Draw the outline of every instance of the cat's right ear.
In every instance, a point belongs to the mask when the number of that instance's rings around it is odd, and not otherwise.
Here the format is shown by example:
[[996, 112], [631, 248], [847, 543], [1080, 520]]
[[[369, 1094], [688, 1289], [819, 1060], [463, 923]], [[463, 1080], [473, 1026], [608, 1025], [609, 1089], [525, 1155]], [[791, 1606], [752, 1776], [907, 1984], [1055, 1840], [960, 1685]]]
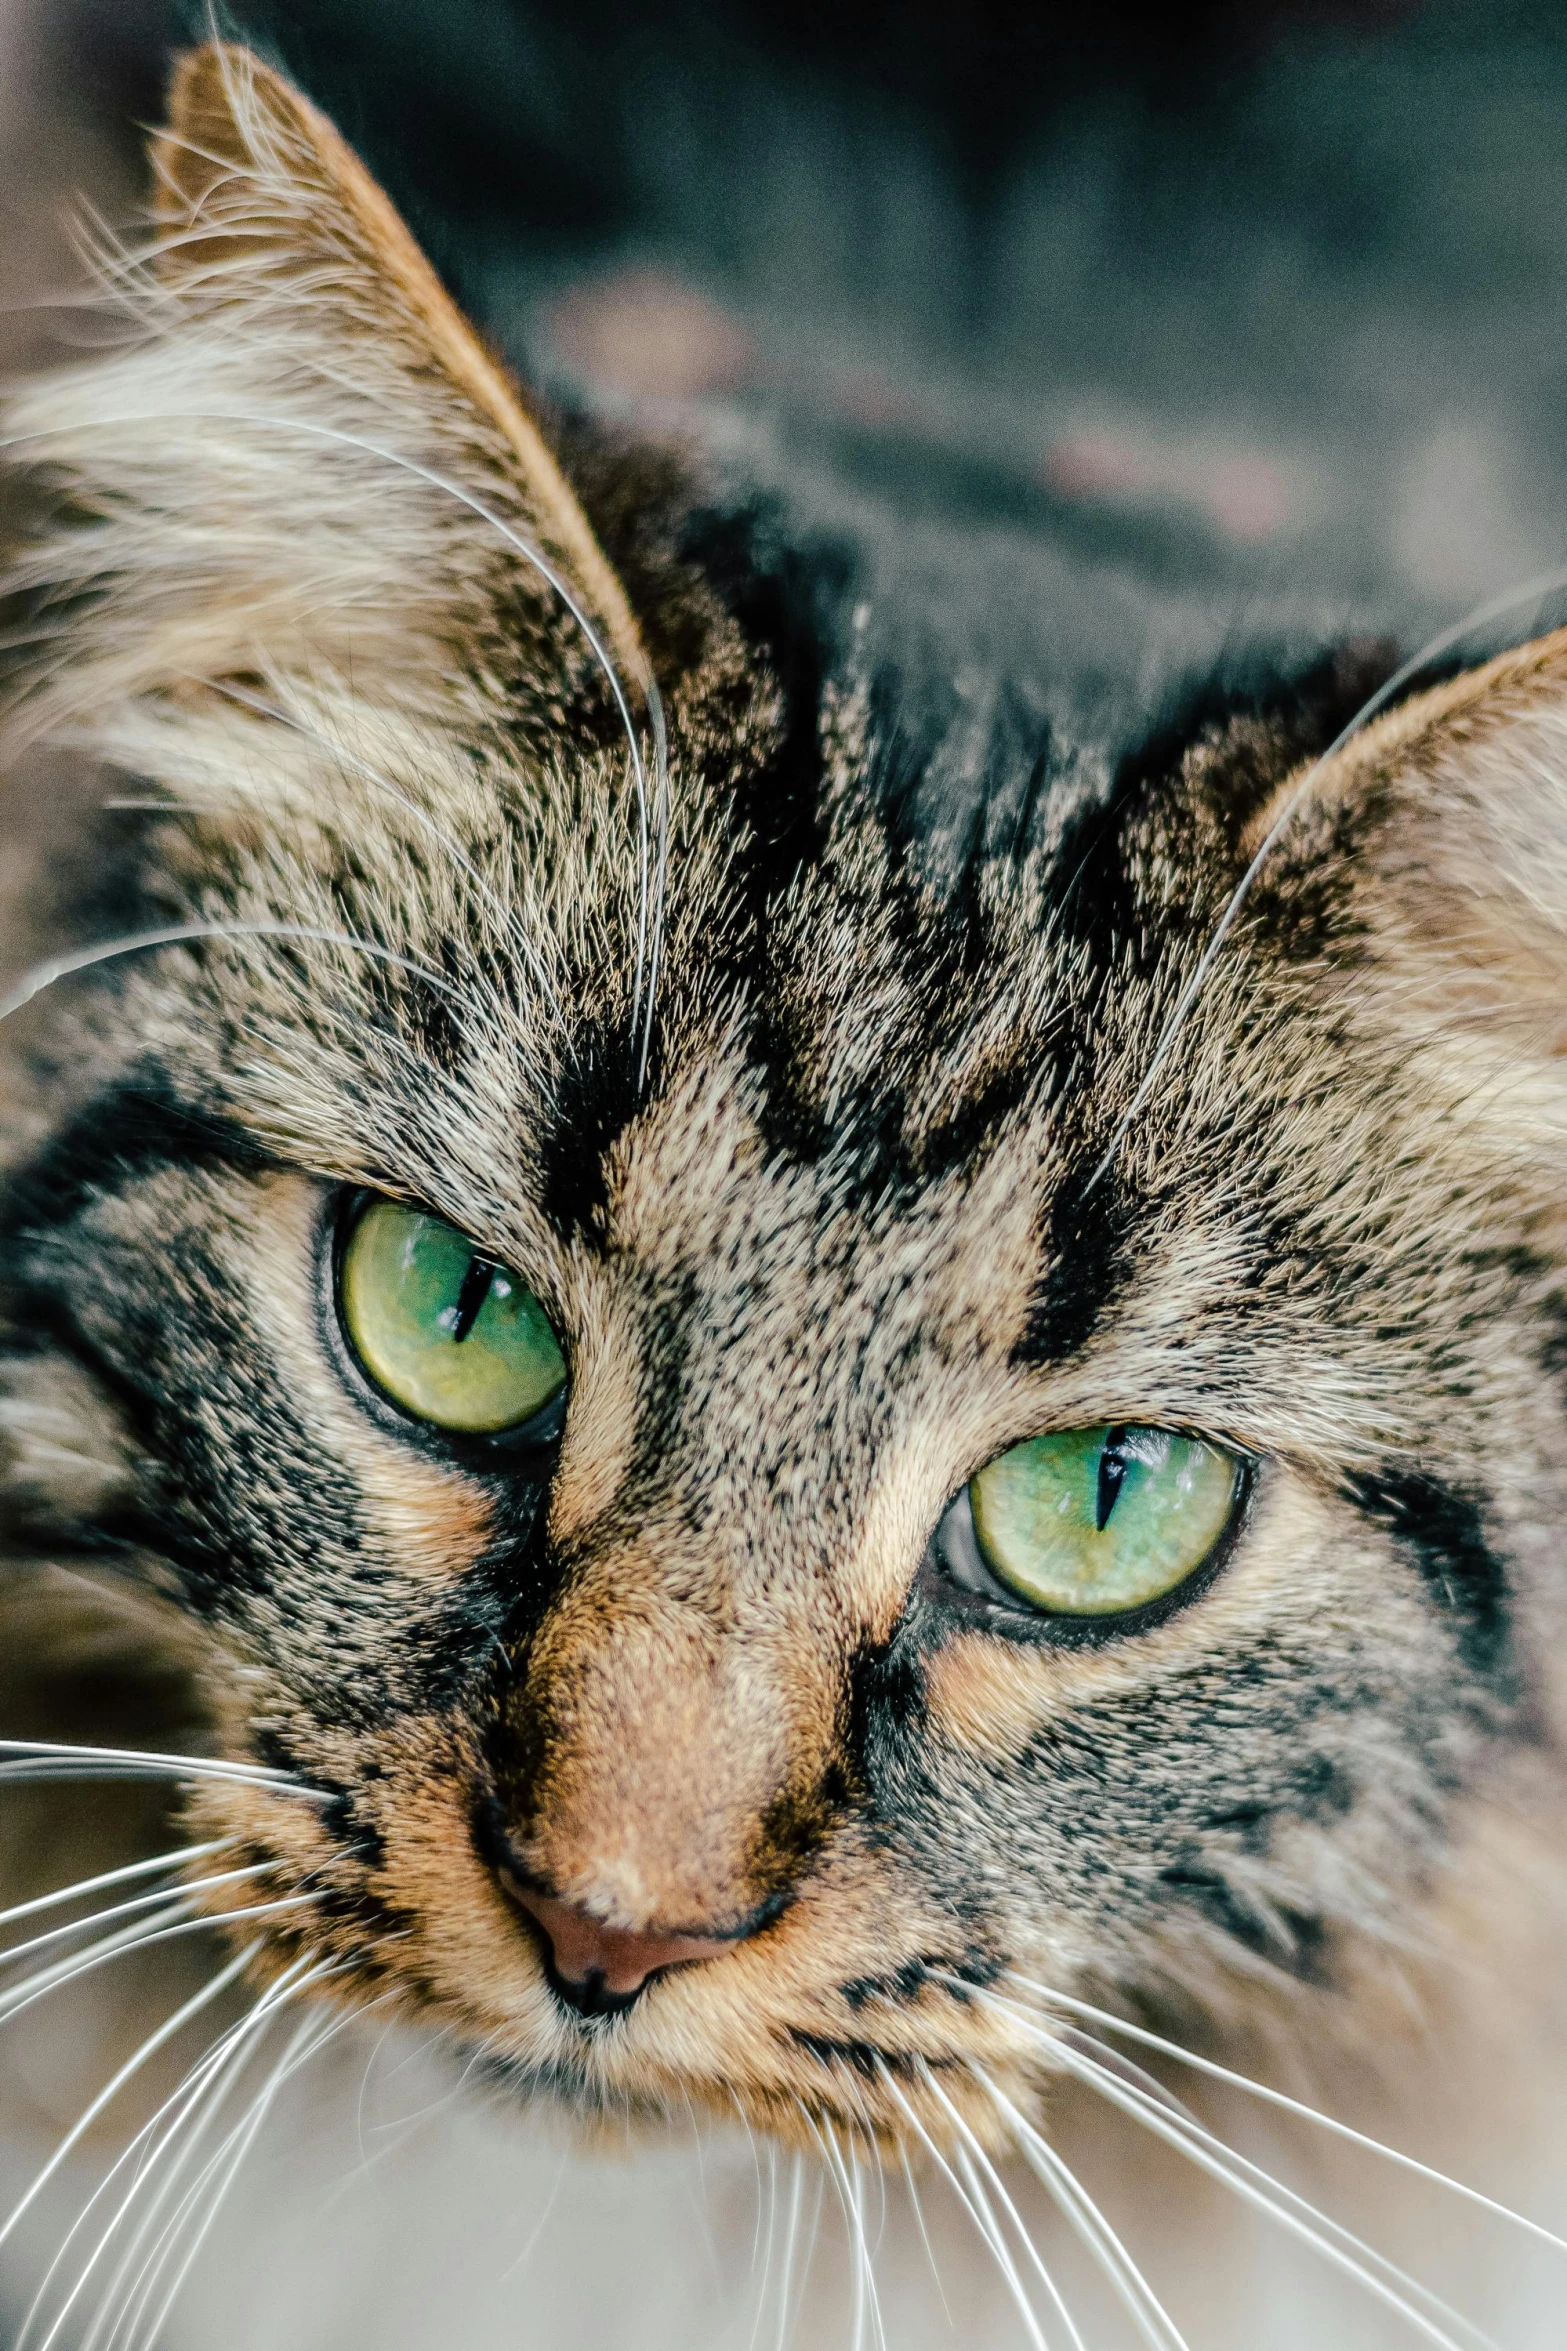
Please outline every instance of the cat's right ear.
[[147, 256], [116, 273], [135, 313], [135, 339], [110, 356], [21, 391], [5, 424], [15, 462], [37, 462], [69, 521], [30, 550], [15, 579], [49, 615], [48, 645], [23, 679], [24, 697], [41, 724], [151, 697], [179, 697], [233, 678], [352, 677], [355, 696], [396, 711], [449, 708], [452, 677], [502, 679], [513, 708], [614, 723], [614, 678], [634, 713], [647, 668], [628, 600], [521, 391], [461, 315], [389, 201], [330, 123], [288, 82], [245, 49], [215, 42], [184, 57], [175, 72], [167, 124], [154, 141], [159, 223]]

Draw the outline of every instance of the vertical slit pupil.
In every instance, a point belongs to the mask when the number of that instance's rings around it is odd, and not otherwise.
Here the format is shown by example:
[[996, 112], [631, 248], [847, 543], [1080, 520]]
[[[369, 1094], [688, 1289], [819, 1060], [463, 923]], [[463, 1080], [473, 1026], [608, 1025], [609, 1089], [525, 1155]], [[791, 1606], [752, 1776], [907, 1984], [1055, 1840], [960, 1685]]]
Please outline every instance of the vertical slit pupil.
[[450, 1334], [455, 1343], [460, 1343], [470, 1334], [488, 1296], [497, 1270], [493, 1262], [475, 1255], [470, 1261], [461, 1284]]
[[1115, 1507], [1126, 1472], [1125, 1438], [1127, 1433], [1124, 1425], [1114, 1425], [1107, 1430], [1097, 1470], [1095, 1509], [1095, 1531], [1103, 1532]]

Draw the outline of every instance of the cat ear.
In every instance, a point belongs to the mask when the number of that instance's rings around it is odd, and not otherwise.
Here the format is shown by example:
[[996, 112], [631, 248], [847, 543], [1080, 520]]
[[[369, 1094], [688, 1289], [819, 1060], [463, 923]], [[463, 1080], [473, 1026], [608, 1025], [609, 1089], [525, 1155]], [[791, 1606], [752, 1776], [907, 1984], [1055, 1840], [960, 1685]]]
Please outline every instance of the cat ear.
[[393, 206], [328, 120], [294, 88], [244, 48], [214, 42], [183, 57], [174, 72], [167, 127], [153, 144], [159, 215], [168, 233], [159, 258], [162, 276], [193, 298], [231, 299], [242, 282], [265, 278], [316, 308], [336, 308], [345, 335], [400, 347], [411, 370], [428, 376], [500, 443], [538, 542], [577, 588], [633, 680], [641, 677], [644, 656], [630, 607], [563, 475], [509, 378], [463, 319]]
[[1544, 1076], [1558, 1147], [1567, 1051], [1567, 629], [1514, 650], [1406, 702], [1370, 724], [1316, 773], [1290, 779], [1253, 824], [1246, 852], [1252, 853], [1293, 798], [1297, 803], [1277, 846], [1278, 874], [1265, 887], [1285, 909], [1325, 890], [1348, 915], [1350, 957], [1367, 979], [1378, 1022], [1395, 1024], [1412, 1046], [1473, 1058], [1473, 1073], [1499, 1103], [1508, 1077]]
[[334, 672], [396, 707], [428, 702], [452, 675], [501, 677], [525, 724], [529, 701], [555, 718], [615, 700], [609, 672], [634, 706], [647, 671], [639, 630], [623, 590], [516, 386], [457, 310], [389, 201], [331, 125], [305, 98], [246, 49], [215, 42], [184, 57], [175, 73], [168, 124], [154, 141], [159, 233], [149, 258], [116, 268], [145, 332], [109, 358], [22, 391], [8, 428], [64, 488], [71, 525], [34, 549], [20, 579], [54, 615], [66, 611], [67, 662], [40, 663], [29, 683], [48, 705], [80, 708], [238, 675]]

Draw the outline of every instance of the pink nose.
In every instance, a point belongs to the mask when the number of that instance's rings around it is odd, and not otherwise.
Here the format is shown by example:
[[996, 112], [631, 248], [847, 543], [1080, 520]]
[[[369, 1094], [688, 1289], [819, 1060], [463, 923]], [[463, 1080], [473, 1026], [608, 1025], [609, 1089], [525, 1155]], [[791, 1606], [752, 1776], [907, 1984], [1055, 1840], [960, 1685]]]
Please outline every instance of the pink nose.
[[621, 1929], [604, 1924], [573, 1903], [526, 1888], [509, 1870], [501, 1869], [501, 1880], [507, 1892], [541, 1932], [549, 1949], [553, 1985], [570, 2004], [584, 2014], [612, 2013], [627, 2008], [654, 1974], [718, 1955], [732, 1938]]

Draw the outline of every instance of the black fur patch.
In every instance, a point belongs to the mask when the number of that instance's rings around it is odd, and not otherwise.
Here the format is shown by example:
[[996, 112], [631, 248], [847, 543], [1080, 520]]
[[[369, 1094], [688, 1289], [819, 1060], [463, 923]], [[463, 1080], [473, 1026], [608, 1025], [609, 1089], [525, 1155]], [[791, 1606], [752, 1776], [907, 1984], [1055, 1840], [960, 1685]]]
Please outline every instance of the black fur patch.
[[116, 1190], [171, 1165], [186, 1168], [219, 1165], [255, 1172], [269, 1164], [266, 1156], [237, 1125], [179, 1101], [163, 1068], [150, 1061], [133, 1068], [81, 1108], [36, 1155], [11, 1174], [0, 1197], [0, 1231], [9, 1239], [64, 1226], [94, 1194]]
[[1274, 1905], [1265, 1913], [1248, 1904], [1217, 1868], [1185, 1862], [1171, 1865], [1160, 1872], [1160, 1882], [1190, 1901], [1231, 1939], [1306, 1983], [1324, 1980], [1329, 1930], [1321, 1917]]
[[1487, 1542], [1481, 1510], [1475, 1499], [1418, 1471], [1390, 1471], [1347, 1479], [1344, 1490], [1362, 1511], [1408, 1546], [1438, 1608], [1452, 1621], [1461, 1658], [1470, 1671], [1489, 1680], [1510, 1677], [1508, 1591], [1505, 1564]]
[[636, 1046], [628, 1020], [624, 1025], [591, 1033], [581, 1026], [574, 1037], [572, 1056], [557, 1084], [552, 1112], [541, 1140], [545, 1179], [542, 1207], [562, 1235], [601, 1236], [608, 1207], [607, 1156], [636, 1110]]
[[964, 2070], [967, 2060], [956, 2056], [912, 2056], [882, 2050], [876, 2043], [851, 2038], [839, 2039], [792, 2028], [788, 2035], [789, 2042], [829, 2068], [843, 2067], [872, 2082], [888, 2073], [918, 2081], [925, 2072]]
[[1070, 1183], [1058, 1192], [1051, 1208], [1044, 1239], [1047, 1270], [1029, 1306], [1024, 1335], [1016, 1351], [1019, 1361], [1040, 1365], [1063, 1360], [1084, 1348], [1132, 1272], [1138, 1208], [1114, 1165], [1090, 1192]]

